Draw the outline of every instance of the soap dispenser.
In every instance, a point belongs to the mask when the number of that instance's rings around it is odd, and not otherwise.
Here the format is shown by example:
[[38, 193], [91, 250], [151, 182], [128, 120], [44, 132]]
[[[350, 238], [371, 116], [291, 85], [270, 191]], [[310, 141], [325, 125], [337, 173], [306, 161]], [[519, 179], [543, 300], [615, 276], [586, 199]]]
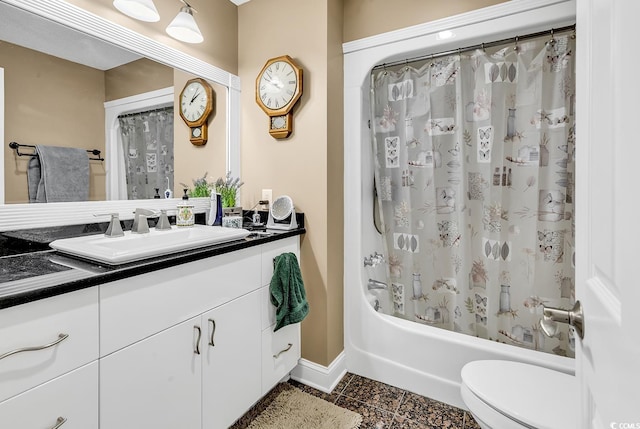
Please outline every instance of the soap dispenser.
[[177, 207], [176, 226], [181, 227], [190, 227], [194, 225], [194, 215], [193, 210], [194, 206], [189, 202], [189, 198], [187, 194], [188, 189], [184, 189], [184, 194], [180, 203], [178, 203]]

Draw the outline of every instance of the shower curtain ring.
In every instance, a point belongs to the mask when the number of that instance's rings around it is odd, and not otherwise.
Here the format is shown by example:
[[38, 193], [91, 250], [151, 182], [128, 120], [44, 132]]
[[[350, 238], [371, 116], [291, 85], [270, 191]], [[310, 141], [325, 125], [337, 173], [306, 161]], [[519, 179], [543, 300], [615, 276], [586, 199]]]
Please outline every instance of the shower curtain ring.
[[481, 47], [482, 51], [486, 53], [485, 48], [485, 44], [484, 41], [481, 45]]
[[515, 42], [514, 51], [518, 52], [519, 48], [518, 44], [519, 38], [518, 36], [515, 36]]

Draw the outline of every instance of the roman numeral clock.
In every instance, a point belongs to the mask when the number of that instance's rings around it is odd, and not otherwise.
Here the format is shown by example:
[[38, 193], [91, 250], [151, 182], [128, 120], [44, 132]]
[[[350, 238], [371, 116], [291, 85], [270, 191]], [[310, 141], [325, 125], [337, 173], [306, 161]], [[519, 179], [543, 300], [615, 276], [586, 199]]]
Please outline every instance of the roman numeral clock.
[[287, 137], [291, 134], [293, 127], [293, 114], [292, 109], [301, 96], [303, 89], [302, 80], [303, 70], [287, 55], [268, 60], [258, 75], [256, 82], [256, 102], [269, 117], [269, 134], [276, 139], [282, 139]]
[[206, 80], [199, 78], [195, 78], [187, 81], [180, 95], [180, 115], [190, 129], [190, 140], [192, 144], [200, 146], [206, 144], [208, 137], [208, 119], [213, 110], [214, 95], [212, 87]]

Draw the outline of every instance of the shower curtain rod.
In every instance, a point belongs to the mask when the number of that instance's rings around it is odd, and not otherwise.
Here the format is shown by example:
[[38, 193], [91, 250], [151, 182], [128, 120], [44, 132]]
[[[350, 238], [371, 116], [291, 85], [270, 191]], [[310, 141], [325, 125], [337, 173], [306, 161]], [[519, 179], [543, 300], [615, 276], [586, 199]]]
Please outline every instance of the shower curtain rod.
[[382, 68], [393, 67], [399, 65], [407, 64], [410, 62], [429, 59], [432, 59], [459, 53], [471, 51], [478, 49], [483, 49], [512, 42], [519, 43], [517, 42], [550, 34], [553, 41], [554, 34], [570, 31], [575, 31], [575, 24], [572, 25], [559, 28], [554, 28], [544, 31], [521, 36], [517, 36], [510, 38], [474, 45], [433, 54], [424, 55], [377, 65], [373, 67], [372, 71]]

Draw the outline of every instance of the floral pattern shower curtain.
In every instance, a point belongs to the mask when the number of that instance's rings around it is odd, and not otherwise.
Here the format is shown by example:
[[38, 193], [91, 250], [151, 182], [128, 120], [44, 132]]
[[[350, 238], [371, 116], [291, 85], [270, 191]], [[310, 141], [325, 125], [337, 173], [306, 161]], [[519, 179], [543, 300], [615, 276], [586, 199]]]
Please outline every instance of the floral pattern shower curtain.
[[157, 188], [161, 198], [165, 189], [171, 189], [174, 182], [173, 173], [174, 156], [173, 133], [174, 110], [172, 106], [147, 111], [123, 115], [118, 117], [123, 148], [127, 190], [128, 199], [140, 199], [155, 198]]
[[574, 117], [575, 84], [574, 77], [575, 34], [565, 33], [484, 50], [479, 50], [372, 71], [372, 127], [377, 189], [386, 245], [390, 291], [395, 316], [496, 341], [573, 357], [573, 336], [565, 326], [554, 338], [545, 337], [537, 325], [542, 315], [542, 305], [570, 308], [574, 301], [574, 157], [575, 150]]

